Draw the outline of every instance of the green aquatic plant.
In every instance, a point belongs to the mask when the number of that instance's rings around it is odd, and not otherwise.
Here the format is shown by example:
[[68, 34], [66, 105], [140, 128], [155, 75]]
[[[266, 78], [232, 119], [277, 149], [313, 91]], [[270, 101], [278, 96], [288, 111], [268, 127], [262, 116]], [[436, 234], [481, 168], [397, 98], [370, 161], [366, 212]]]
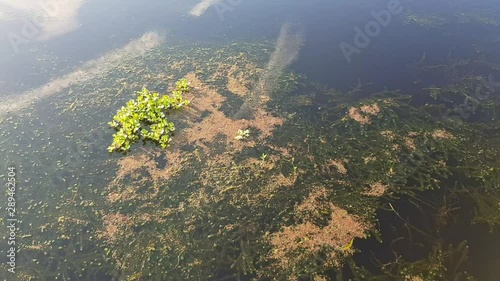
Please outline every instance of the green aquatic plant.
[[166, 119], [166, 115], [173, 110], [179, 109], [183, 106], [188, 105], [189, 101], [184, 99], [182, 95], [190, 91], [186, 78], [176, 82], [176, 88], [170, 96], [166, 95], [160, 96], [160, 93], [151, 92], [144, 87], [141, 91], [137, 92], [138, 96], [136, 100], [131, 100], [118, 111], [109, 125], [117, 131], [113, 136], [113, 143], [107, 148], [110, 153], [117, 152], [129, 152], [131, 144], [138, 142], [140, 139], [153, 141], [158, 144], [163, 148], [167, 148], [169, 144], [172, 134], [175, 129], [174, 124]]
[[239, 129], [238, 132], [237, 136], [234, 138], [237, 140], [241, 140], [246, 139], [250, 136], [250, 132], [247, 128], [247, 130], [243, 130]]
[[190, 90], [189, 81], [188, 83], [187, 79], [182, 79], [176, 82], [176, 90], [174, 91], [189, 92]]

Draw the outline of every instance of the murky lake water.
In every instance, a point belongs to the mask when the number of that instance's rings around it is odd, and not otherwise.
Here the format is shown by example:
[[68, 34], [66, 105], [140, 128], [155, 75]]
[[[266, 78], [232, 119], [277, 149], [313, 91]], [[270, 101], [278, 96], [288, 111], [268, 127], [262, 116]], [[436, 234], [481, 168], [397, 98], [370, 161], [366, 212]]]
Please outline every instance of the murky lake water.
[[[399, 0], [355, 1], [173, 0], [135, 1], [0, 0], [0, 157], [0, 180], [6, 191], [1, 193], [2, 217], [0, 278], [7, 280], [453, 280], [498, 280], [500, 273], [500, 139], [497, 113], [500, 108], [500, 4], [495, 1], [411, 1]], [[107, 122], [143, 88], [166, 95], [175, 89], [175, 82], [186, 77], [191, 89], [183, 95], [191, 104], [166, 114], [176, 128], [167, 150], [151, 142], [136, 142], [127, 154], [107, 153], [115, 132]], [[146, 121], [139, 125], [152, 130]]]

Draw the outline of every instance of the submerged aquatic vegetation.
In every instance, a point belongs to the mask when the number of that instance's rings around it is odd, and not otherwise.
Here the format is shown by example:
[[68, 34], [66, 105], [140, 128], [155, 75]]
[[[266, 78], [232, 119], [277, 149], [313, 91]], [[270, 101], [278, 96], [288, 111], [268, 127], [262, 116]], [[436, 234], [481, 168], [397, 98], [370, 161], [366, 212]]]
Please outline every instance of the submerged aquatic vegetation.
[[[117, 168], [109, 157], [76, 158], [78, 164], [87, 167], [83, 161], [97, 160], [103, 166], [113, 166], [114, 179], [89, 181], [95, 188], [62, 189], [49, 199], [43, 194], [54, 194], [50, 183], [43, 182], [29, 199], [37, 215], [46, 217], [45, 221], [25, 218], [24, 226], [33, 223], [32, 229], [21, 232], [32, 236], [21, 239], [24, 267], [19, 270], [36, 280], [70, 279], [62, 270], [73, 271], [86, 277], [74, 280], [97, 280], [93, 273], [102, 272], [121, 280], [234, 280], [261, 277], [271, 280], [326, 280], [344, 267], [360, 249], [358, 242], [368, 236], [379, 237], [375, 214], [386, 202], [404, 194], [459, 185], [451, 180], [458, 177], [471, 186], [498, 187], [498, 170], [491, 169], [498, 153], [488, 148], [490, 143], [477, 141], [479, 127], [437, 121], [422, 108], [412, 104], [409, 98], [397, 93], [373, 94], [362, 99], [354, 93], [347, 94], [331, 89], [317, 89], [309, 84], [300, 89], [292, 75], [285, 74], [279, 77], [273, 92], [267, 93], [265, 102], [256, 103], [253, 118], [234, 120], [221, 111], [222, 106], [250, 94], [243, 90], [222, 95], [224, 86], [232, 84], [231, 76], [249, 87], [260, 80], [257, 74], [264, 72], [266, 64], [258, 61], [263, 47], [242, 44], [217, 50], [213, 48], [173, 48], [135, 62], [133, 68], [118, 68], [119, 93], [113, 97], [114, 88], [106, 88], [96, 101], [79, 95], [77, 107], [71, 100], [62, 106], [64, 116], [96, 120], [86, 107], [94, 106], [103, 120], [118, 98], [123, 103], [130, 98], [125, 93], [144, 84], [158, 83], [153, 86], [162, 89], [157, 80], [175, 81], [179, 77], [188, 77], [194, 88], [206, 95], [185, 95], [192, 103], [189, 116], [175, 123], [184, 132], [166, 151], [156, 148], [146, 148], [119, 160]], [[95, 149], [95, 144], [77, 133], [70, 135], [72, 122], [63, 122], [67, 138], [49, 140], [72, 147], [79, 138], [85, 145], [79, 150]], [[435, 276], [446, 267], [441, 262], [432, 273], [424, 270], [428, 264], [422, 262], [420, 266], [405, 264], [405, 274], [410, 277]], [[493, 202], [476, 209], [490, 221], [498, 221]], [[252, 138], [244, 142], [234, 141], [237, 129], [251, 130]], [[114, 83], [114, 78], [107, 78], [81, 88], [90, 92], [97, 85]], [[54, 176], [62, 186], [72, 179], [59, 171]], [[93, 136], [102, 129], [79, 121], [83, 128], [91, 130]], [[446, 247], [430, 252], [429, 257], [446, 255]], [[292, 90], [308, 101], [300, 103], [290, 97]], [[52, 153], [62, 153], [58, 147], [48, 146], [49, 151], [41, 155], [47, 157]], [[181, 93], [189, 89], [185, 83], [178, 86]], [[47, 199], [40, 208], [37, 197]], [[57, 201], [55, 211], [48, 206]], [[195, 68], [200, 75], [188, 74]], [[80, 172], [82, 178], [93, 177]], [[61, 274], [46, 269], [56, 268]], [[88, 168], [98, 178], [100, 174]], [[227, 73], [245, 73], [232, 76]]]
[[[227, 71], [235, 71], [232, 67], [215, 62], [202, 69], [200, 77], [185, 70], [179, 75], [188, 76], [197, 90], [202, 90], [207, 96], [191, 98], [194, 109], [201, 111], [193, 114], [194, 120], [186, 121], [180, 142], [193, 147], [187, 152], [173, 145], [167, 158], [168, 165], [180, 167], [174, 173], [159, 177], [154, 155], [137, 162], [128, 173], [119, 172], [115, 182], [107, 188], [108, 207], [104, 212], [104, 221], [98, 233], [108, 251], [108, 257], [127, 280], [147, 280], [153, 278], [175, 280], [214, 280], [218, 278], [242, 279], [258, 276], [272, 280], [315, 279], [341, 270], [358, 250], [357, 241], [369, 236], [379, 237], [376, 221], [376, 212], [382, 205], [383, 200], [393, 200], [399, 196], [454, 185], [448, 178], [466, 178], [472, 183], [480, 185], [483, 179], [473, 166], [464, 163], [478, 163], [484, 159], [480, 154], [468, 152], [478, 148], [472, 136], [478, 136], [477, 128], [465, 125], [436, 121], [431, 114], [412, 104], [410, 98], [395, 91], [360, 99], [357, 92], [349, 95], [330, 89], [317, 90], [309, 85], [288, 91], [307, 92], [308, 103], [298, 105], [280, 85], [286, 83], [288, 75], [281, 76], [275, 91], [268, 94], [270, 99], [254, 109], [254, 117], [247, 120], [235, 120], [228, 117], [219, 109], [233, 97], [223, 98], [217, 85], [229, 85]], [[243, 142], [234, 142], [234, 132], [249, 127], [260, 138]], [[248, 68], [246, 61], [237, 56], [239, 67]], [[245, 85], [258, 82], [260, 78], [252, 76], [253, 80], [243, 81]], [[279, 108], [279, 112], [270, 113], [268, 108]], [[411, 277], [421, 274], [412, 268]], [[245, 97], [245, 91], [232, 94]], [[275, 115], [288, 117], [279, 121]], [[260, 73], [249, 67], [248, 72]]]
[[[189, 91], [189, 86], [186, 79], [182, 79], [176, 83], [176, 87], [171, 96], [167, 95], [160, 96], [160, 94], [152, 92], [145, 88], [140, 91], [136, 100], [130, 100], [125, 106], [120, 109], [109, 124], [113, 128], [118, 132], [113, 135], [113, 142], [108, 148], [108, 152], [129, 152], [131, 144], [138, 142], [141, 139], [155, 142], [163, 148], [167, 148], [170, 142], [171, 136], [175, 128], [173, 123], [168, 121], [166, 117], [172, 110], [176, 110], [190, 103], [181, 96]], [[145, 129], [149, 127], [150, 130]]]
[[475, 25], [476, 28], [487, 28], [496, 27], [500, 24], [497, 19], [498, 9], [490, 5], [486, 8], [478, 2], [472, 2], [464, 0], [456, 0], [440, 4], [441, 5], [445, 5], [442, 10], [437, 8], [435, 12], [430, 12], [430, 9], [428, 5], [423, 8], [423, 6], [415, 5], [409, 5], [405, 17], [405, 23], [420, 26], [427, 29], [436, 29], [440, 30], [450, 24], [467, 25]]

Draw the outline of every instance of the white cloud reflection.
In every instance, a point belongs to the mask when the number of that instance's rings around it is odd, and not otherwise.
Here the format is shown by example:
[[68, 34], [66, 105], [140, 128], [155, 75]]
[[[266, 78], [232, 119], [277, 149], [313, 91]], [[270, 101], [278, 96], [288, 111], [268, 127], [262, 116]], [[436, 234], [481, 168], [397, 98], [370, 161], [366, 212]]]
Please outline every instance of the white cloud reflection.
[[208, 8], [222, 1], [223, 0], [203, 0], [203, 1], [194, 6], [189, 13], [189, 14], [193, 16], [198, 17], [204, 14]]
[[0, 104], [0, 119], [10, 112], [15, 112], [31, 106], [35, 102], [42, 100], [70, 87], [70, 86], [96, 78], [117, 66], [121, 62], [128, 59], [133, 59], [142, 56], [165, 41], [165, 36], [155, 32], [149, 32], [138, 38], [132, 41], [123, 47], [112, 51], [97, 59], [93, 60], [87, 62], [77, 70], [73, 72], [52, 80], [48, 83], [38, 88], [34, 89], [15, 95], [11, 95], [6, 97], [2, 97]]
[[304, 44], [304, 30], [303, 26], [286, 23], [282, 25], [277, 42], [276, 40], [275, 49], [271, 56], [269, 61], [255, 88], [234, 116], [236, 119], [240, 119], [246, 115], [259, 104], [259, 99], [268, 97], [273, 91], [280, 77], [286, 68], [297, 59], [301, 49]]
[[11, 30], [15, 33], [22, 34], [22, 28], [28, 25], [35, 27], [37, 32], [34, 37], [29, 39], [44, 41], [64, 34], [72, 31], [79, 26], [78, 17], [78, 13], [83, 4], [84, 0], [0, 0], [0, 16], [0, 21], [11, 20], [19, 20], [22, 25], [19, 30]]

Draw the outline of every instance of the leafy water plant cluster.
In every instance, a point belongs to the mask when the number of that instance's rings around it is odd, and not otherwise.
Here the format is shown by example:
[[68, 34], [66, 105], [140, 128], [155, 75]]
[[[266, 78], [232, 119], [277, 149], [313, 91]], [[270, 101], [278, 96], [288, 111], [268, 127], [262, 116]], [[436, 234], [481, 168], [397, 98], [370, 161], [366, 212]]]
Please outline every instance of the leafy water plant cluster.
[[160, 96], [160, 94], [155, 92], [150, 92], [147, 88], [143, 88], [141, 91], [137, 92], [138, 96], [136, 100], [131, 100], [118, 111], [109, 125], [117, 131], [113, 136], [113, 142], [108, 148], [109, 153], [118, 152], [128, 152], [131, 145], [139, 141], [140, 139], [152, 141], [158, 144], [163, 148], [167, 148], [175, 128], [174, 124], [168, 121], [166, 117], [172, 110], [176, 110], [190, 103], [183, 98], [183, 94], [189, 92], [190, 88], [187, 80], [183, 79], [175, 83], [176, 87], [172, 94]]
[[238, 132], [237, 136], [235, 138], [236, 140], [240, 140], [247, 139], [250, 135], [250, 130], [245, 130], [239, 129]]

